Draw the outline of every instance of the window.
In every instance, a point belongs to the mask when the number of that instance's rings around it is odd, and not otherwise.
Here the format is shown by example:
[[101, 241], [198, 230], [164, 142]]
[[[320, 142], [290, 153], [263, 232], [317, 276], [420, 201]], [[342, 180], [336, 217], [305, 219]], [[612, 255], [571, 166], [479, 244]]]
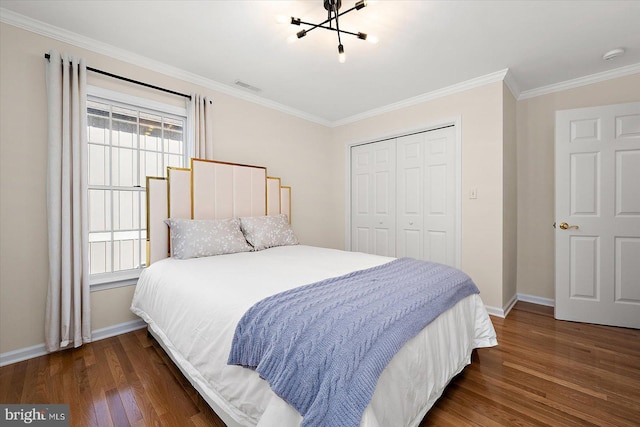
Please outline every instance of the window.
[[[186, 110], [162, 105], [93, 88], [90, 92], [87, 105], [88, 125], [88, 171], [89, 255], [91, 285], [119, 282], [132, 282], [146, 265], [146, 176], [166, 176], [166, 166], [185, 167], [188, 156], [186, 137]], [[91, 94], [99, 92], [102, 96]]]

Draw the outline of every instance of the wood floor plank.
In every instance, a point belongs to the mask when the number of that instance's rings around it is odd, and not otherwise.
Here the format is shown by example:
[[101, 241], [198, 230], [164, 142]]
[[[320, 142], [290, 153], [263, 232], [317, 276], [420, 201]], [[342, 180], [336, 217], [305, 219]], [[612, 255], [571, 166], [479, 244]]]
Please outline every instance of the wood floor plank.
[[16, 364], [8, 365], [0, 369], [0, 402], [9, 402], [10, 397], [9, 394], [12, 388], [12, 379], [14, 367], [17, 366], [17, 362]]
[[21, 400], [37, 403], [41, 403], [45, 400], [44, 391], [44, 384], [43, 384], [40, 370], [42, 365], [41, 364], [41, 358], [27, 360], [27, 368], [25, 376], [25, 384], [23, 388]]
[[111, 389], [106, 391], [106, 396], [110, 414], [112, 419], [115, 426], [120, 427], [129, 427], [130, 424], [125, 411], [118, 391], [115, 387]]
[[129, 421], [133, 425], [143, 418], [138, 408], [137, 402], [134, 395], [134, 391], [131, 386], [140, 381], [119, 339], [113, 341], [113, 349], [120, 364], [120, 366], [124, 375], [124, 383], [118, 384], [118, 390]]
[[8, 389], [6, 400], [8, 402], [17, 402], [21, 401], [22, 396], [26, 379], [26, 373], [28, 361], [22, 361], [24, 362], [19, 362], [13, 366], [13, 368], [10, 382], [13, 386]]
[[[162, 425], [159, 414], [154, 405], [158, 406], [163, 414], [166, 409], [155, 392], [155, 381], [156, 373], [149, 364], [149, 360], [147, 356], [148, 346], [142, 346], [137, 337], [143, 334], [126, 334], [118, 337], [119, 343], [119, 347], [118, 357], [122, 360], [127, 359], [125, 374], [131, 396], [137, 405], [137, 409], [140, 415], [141, 420], [133, 420], [130, 418], [132, 425]], [[151, 390], [152, 394], [147, 393], [147, 389]]]
[[[443, 395], [426, 416], [419, 426], [481, 426], [485, 427], [514, 426], [640, 426], [640, 331], [629, 329], [558, 321], [553, 318], [553, 308], [518, 302], [507, 318], [491, 318], [500, 341], [497, 347], [474, 351], [470, 365], [449, 384]], [[220, 427], [225, 426], [156, 342], [143, 329], [130, 333], [0, 368], [0, 403], [69, 403], [71, 413], [71, 426], [121, 427], [175, 426]]]
[[76, 349], [70, 349], [60, 352], [65, 354], [61, 362], [61, 369], [58, 374], [60, 377], [57, 382], [58, 386], [61, 380], [62, 387], [58, 390], [61, 394], [60, 398], [63, 399], [61, 403], [69, 403], [70, 418], [72, 418], [81, 425], [86, 426], [97, 426], [97, 420], [94, 410], [93, 405], [87, 405], [80, 391], [81, 386], [84, 390], [85, 385], [83, 367], [75, 361], [80, 359], [75, 359], [74, 356]]
[[105, 389], [103, 385], [102, 378], [99, 371], [99, 367], [94, 363], [86, 368], [90, 380], [89, 384], [90, 386], [92, 402], [96, 416], [98, 427], [113, 427], [113, 423], [109, 411], [108, 405], [106, 399]]

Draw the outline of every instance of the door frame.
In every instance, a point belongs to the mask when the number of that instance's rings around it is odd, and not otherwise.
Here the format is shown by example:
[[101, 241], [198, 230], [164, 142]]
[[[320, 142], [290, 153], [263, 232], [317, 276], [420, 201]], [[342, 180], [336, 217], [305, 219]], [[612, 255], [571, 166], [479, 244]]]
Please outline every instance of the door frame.
[[461, 232], [462, 212], [462, 117], [459, 115], [439, 120], [427, 122], [417, 126], [397, 129], [390, 132], [379, 134], [376, 136], [352, 141], [345, 143], [345, 197], [344, 201], [345, 209], [345, 228], [344, 232], [345, 244], [345, 250], [351, 250], [351, 148], [354, 146], [363, 145], [397, 138], [415, 133], [426, 132], [449, 126], [454, 126], [455, 132], [455, 144], [456, 154], [455, 158], [456, 174], [455, 180], [456, 196], [456, 210], [455, 227], [456, 237], [455, 242], [456, 246], [455, 251], [455, 267], [459, 269], [461, 265], [462, 239]]

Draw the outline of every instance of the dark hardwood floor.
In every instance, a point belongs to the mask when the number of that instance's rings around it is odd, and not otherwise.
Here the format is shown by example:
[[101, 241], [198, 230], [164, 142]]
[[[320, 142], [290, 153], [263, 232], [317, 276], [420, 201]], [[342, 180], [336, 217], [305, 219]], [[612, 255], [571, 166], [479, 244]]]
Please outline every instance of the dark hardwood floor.
[[[492, 318], [499, 340], [499, 347], [478, 350], [471, 365], [452, 381], [442, 397], [427, 415], [420, 426], [518, 426], [539, 425], [562, 426], [640, 426], [640, 331], [553, 320], [552, 308], [519, 302], [506, 319]], [[224, 425], [199, 396], [154, 340], [148, 337], [144, 329], [75, 348], [0, 368], [0, 403], [70, 403], [71, 426], [220, 426]]]

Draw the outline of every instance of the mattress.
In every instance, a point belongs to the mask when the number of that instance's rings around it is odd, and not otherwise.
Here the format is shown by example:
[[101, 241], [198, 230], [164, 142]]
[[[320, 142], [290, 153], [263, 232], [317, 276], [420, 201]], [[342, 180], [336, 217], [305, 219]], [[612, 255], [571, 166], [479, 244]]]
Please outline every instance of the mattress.
[[[131, 309], [144, 320], [175, 362], [223, 420], [229, 425], [277, 427], [299, 426], [301, 419], [299, 413], [271, 391], [268, 384], [252, 370], [226, 364], [235, 328], [241, 317], [251, 306], [268, 296], [306, 284], [383, 264], [393, 259], [374, 255], [299, 245], [273, 248], [261, 251], [182, 260], [169, 258], [156, 262], [143, 271], [136, 288]], [[362, 418], [361, 427], [412, 426], [418, 425], [428, 410], [442, 393], [448, 382], [470, 362], [471, 351], [475, 348], [497, 345], [495, 332], [480, 297], [475, 294], [462, 300], [431, 323], [419, 334], [404, 345], [381, 374], [374, 395]]]

